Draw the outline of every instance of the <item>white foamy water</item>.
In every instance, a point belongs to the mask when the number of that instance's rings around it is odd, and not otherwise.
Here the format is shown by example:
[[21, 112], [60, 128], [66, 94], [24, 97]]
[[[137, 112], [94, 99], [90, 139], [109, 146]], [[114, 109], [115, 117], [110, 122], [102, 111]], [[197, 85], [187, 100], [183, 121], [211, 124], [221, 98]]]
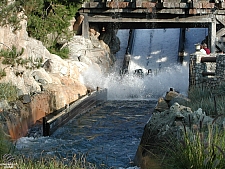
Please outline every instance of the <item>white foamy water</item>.
[[[186, 29], [185, 54], [184, 62], [182, 66], [177, 62], [178, 58], [179, 34], [179, 29], [152, 29], [136, 30], [134, 39], [133, 52], [129, 68], [129, 73], [122, 78], [119, 74], [119, 64], [121, 67], [121, 63], [125, 54], [129, 30], [119, 30], [117, 36], [119, 36], [121, 43], [121, 50], [117, 54], [118, 59], [115, 65], [114, 72], [104, 75], [98, 72], [92, 67], [84, 73], [84, 80], [87, 86], [89, 86], [94, 89], [98, 86], [99, 87], [108, 89], [108, 99], [111, 100], [138, 99], [155, 99], [162, 95], [172, 87], [177, 91], [186, 94], [188, 89], [189, 81], [189, 55], [195, 52], [195, 45], [193, 44], [200, 43], [206, 37], [206, 28], [201, 29]], [[144, 77], [142, 78], [134, 76], [135, 69], [142, 69], [144, 73]], [[150, 75], [146, 75], [148, 69], [151, 69], [153, 73]]]

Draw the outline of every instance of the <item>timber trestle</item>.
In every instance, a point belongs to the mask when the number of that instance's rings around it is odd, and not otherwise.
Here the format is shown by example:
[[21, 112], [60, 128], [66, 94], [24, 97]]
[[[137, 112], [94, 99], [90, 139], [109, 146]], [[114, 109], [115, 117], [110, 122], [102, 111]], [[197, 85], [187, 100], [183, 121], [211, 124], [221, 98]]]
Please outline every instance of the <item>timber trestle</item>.
[[213, 53], [217, 50], [221, 50], [225, 51], [224, 45], [225, 27], [225, 2], [217, 0], [212, 1], [210, 0], [150, 0], [146, 1], [138, 0], [129, 0], [121, 1], [117, 0], [107, 1], [101, 1], [91, 0], [88, 2], [84, 2], [82, 6], [83, 7], [79, 9], [79, 13], [85, 17], [82, 27], [82, 35], [87, 38], [89, 29], [93, 25], [98, 26], [101, 31], [103, 27], [105, 28], [110, 27], [114, 29], [147, 29], [170, 28], [208, 28], [208, 45]]

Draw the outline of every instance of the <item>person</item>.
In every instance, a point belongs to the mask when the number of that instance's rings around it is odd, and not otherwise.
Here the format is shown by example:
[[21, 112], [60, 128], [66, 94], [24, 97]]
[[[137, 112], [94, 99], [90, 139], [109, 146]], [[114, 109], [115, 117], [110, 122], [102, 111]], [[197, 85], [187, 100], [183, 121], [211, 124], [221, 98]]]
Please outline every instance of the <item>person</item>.
[[204, 54], [207, 54], [203, 47], [203, 45], [201, 45], [200, 48], [200, 52]]
[[207, 44], [205, 42], [203, 45], [203, 49], [205, 50], [207, 55], [209, 55], [211, 52], [209, 48], [207, 48]]

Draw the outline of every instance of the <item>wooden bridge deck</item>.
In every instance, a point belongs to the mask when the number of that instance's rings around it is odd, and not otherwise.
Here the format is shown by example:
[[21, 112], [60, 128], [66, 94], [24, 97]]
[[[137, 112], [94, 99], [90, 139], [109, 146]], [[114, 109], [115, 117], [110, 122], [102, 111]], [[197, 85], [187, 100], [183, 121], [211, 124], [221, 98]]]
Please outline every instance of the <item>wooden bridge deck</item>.
[[82, 8], [79, 9], [79, 13], [83, 14], [86, 19], [82, 31], [88, 31], [89, 26], [94, 24], [98, 24], [98, 26], [102, 27], [109, 24], [114, 24], [115, 29], [143, 29], [166, 28], [208, 28], [209, 39], [210, 39], [209, 45], [212, 49], [213, 52], [216, 45], [219, 48], [225, 48], [223, 43], [225, 35], [225, 2], [221, 0], [155, 0], [141, 1], [143, 0], [126, 0], [122, 1], [120, 0], [102, 1], [90, 0], [92, 1], [83, 3]]

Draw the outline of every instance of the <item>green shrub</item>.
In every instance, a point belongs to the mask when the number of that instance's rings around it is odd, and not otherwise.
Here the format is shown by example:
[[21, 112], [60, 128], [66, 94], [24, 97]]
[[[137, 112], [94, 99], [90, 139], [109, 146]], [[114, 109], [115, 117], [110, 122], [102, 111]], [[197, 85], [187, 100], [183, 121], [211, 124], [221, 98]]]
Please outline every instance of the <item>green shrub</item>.
[[0, 100], [14, 101], [17, 100], [18, 96], [17, 91], [17, 87], [9, 83], [0, 83]]
[[26, 14], [28, 18], [28, 26], [27, 28], [29, 36], [33, 37], [43, 42], [46, 47], [50, 48], [50, 51], [56, 54], [60, 53], [61, 58], [67, 58], [68, 56], [67, 50], [63, 50], [59, 51], [58, 43], [62, 38], [65, 41], [69, 41], [73, 34], [73, 32], [69, 31], [68, 27], [70, 26], [70, 21], [75, 15], [79, 8], [80, 8], [83, 1], [81, 0], [29, 0], [25, 1], [21, 0], [18, 0], [25, 10]]
[[2, 69], [4, 70], [0, 69], [0, 79], [5, 76], [6, 76], [6, 71], [5, 73], [4, 69]]
[[166, 148], [167, 152], [167, 164], [166, 162], [167, 167], [170, 166], [170, 168], [177, 169], [224, 169], [225, 167], [225, 134], [224, 130], [219, 129], [216, 124], [209, 124], [207, 130], [204, 131], [193, 129], [190, 131], [184, 129], [184, 136], [182, 141], [173, 139], [172, 143], [170, 139], [169, 147]]
[[22, 11], [22, 9], [20, 5], [21, 4], [16, 1], [15, 3], [10, 3], [9, 5], [8, 0], [1, 0], [0, 3], [0, 26], [3, 26], [10, 25], [14, 32], [15, 31], [21, 29], [20, 20], [22, 18], [18, 18], [17, 16], [18, 12]]
[[4, 155], [7, 154], [12, 153], [14, 152], [14, 148], [15, 148], [13, 144], [7, 137], [3, 130], [1, 124], [0, 127], [0, 161], [2, 161]]
[[223, 114], [223, 113], [225, 110], [224, 104], [225, 100], [225, 95], [221, 94], [225, 92], [225, 87], [223, 86], [221, 86], [216, 89], [218, 90], [213, 90], [206, 88], [194, 88], [190, 89], [188, 93], [188, 98], [192, 101], [186, 103], [185, 106], [189, 107], [193, 110], [197, 110], [198, 108], [202, 108], [203, 111], [208, 115], [213, 116], [211, 117], [216, 116], [219, 114]]

